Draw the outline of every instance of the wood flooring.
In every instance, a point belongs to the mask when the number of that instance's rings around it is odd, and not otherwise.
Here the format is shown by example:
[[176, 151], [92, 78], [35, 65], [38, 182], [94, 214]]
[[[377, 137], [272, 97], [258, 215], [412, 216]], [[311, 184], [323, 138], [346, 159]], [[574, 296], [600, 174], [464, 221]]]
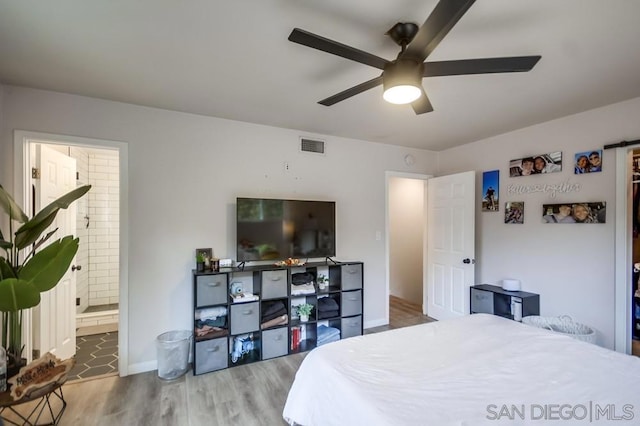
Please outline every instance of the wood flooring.
[[[65, 384], [62, 389], [68, 405], [59, 425], [104, 426], [108, 425], [173, 426], [254, 426], [282, 426], [287, 425], [282, 418], [282, 411], [297, 369], [306, 355], [302, 353], [230, 368], [216, 372], [195, 376], [190, 372], [175, 381], [167, 382], [159, 379], [155, 371], [123, 377], [114, 376]], [[420, 308], [393, 297], [390, 304], [390, 325], [366, 330], [366, 334], [432, 321], [422, 314]]]

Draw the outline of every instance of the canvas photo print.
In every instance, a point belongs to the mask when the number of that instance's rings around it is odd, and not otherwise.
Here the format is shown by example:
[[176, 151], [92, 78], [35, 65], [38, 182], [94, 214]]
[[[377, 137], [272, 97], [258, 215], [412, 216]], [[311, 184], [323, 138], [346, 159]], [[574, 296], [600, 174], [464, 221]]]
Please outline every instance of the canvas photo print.
[[602, 150], [594, 150], [592, 151], [588, 151], [576, 153], [574, 157], [574, 174], [580, 174], [598, 172], [602, 172]]
[[483, 172], [483, 182], [482, 186], [483, 190], [482, 207], [482, 211], [499, 211], [499, 170], [495, 170], [493, 171]]
[[519, 159], [510, 160], [510, 177], [525, 176], [558, 172], [562, 171], [562, 152], [560, 151], [555, 152], [530, 156]]
[[505, 205], [505, 224], [524, 224], [524, 202], [506, 202]]
[[542, 223], [606, 223], [606, 202], [586, 202], [584, 203], [569, 203], [547, 204], [543, 204]]

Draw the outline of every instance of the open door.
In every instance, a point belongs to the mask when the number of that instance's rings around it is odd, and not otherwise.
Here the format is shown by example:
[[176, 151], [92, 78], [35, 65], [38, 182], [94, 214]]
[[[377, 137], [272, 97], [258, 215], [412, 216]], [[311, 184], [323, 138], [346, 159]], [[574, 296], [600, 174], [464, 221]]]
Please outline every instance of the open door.
[[438, 320], [442, 320], [469, 314], [469, 287], [473, 285], [475, 278], [475, 171], [428, 179], [427, 184], [427, 227], [426, 236], [427, 242], [425, 267], [426, 275], [426, 287], [423, 292], [428, 316]]
[[[75, 276], [70, 269], [53, 289], [41, 294], [41, 303], [34, 310], [34, 347], [42, 353], [51, 352], [62, 360], [75, 356], [76, 342], [75, 315]], [[36, 212], [66, 193], [76, 188], [76, 160], [40, 144], [36, 144], [36, 166], [40, 172], [40, 178], [34, 179], [35, 189], [35, 195], [34, 204]], [[66, 235], [75, 235], [76, 206], [73, 202], [68, 209], [61, 209], [54, 222], [46, 232], [59, 228], [51, 241]]]

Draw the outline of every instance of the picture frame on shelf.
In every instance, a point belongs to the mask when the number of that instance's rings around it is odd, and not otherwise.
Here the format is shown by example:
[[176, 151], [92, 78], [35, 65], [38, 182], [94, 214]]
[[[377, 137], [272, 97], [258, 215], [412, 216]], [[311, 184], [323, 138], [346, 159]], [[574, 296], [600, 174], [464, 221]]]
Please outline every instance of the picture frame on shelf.
[[213, 253], [212, 248], [197, 248], [196, 250], [195, 248], [196, 255], [199, 254], [203, 254], [206, 259], [211, 259], [213, 255], [211, 254]]
[[198, 272], [204, 272], [210, 268], [210, 261], [212, 258], [212, 248], [198, 248], [195, 250], [196, 268]]

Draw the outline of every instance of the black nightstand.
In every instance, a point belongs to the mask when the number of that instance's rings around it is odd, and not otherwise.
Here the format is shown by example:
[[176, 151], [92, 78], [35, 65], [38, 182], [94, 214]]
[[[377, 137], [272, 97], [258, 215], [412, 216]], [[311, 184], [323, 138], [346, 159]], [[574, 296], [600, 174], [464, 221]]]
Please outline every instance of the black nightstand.
[[522, 317], [540, 314], [539, 302], [540, 296], [537, 294], [521, 291], [507, 291], [498, 286], [486, 284], [481, 284], [470, 287], [470, 313], [485, 313], [492, 314], [514, 320], [512, 309], [512, 297], [521, 302], [522, 306]]

